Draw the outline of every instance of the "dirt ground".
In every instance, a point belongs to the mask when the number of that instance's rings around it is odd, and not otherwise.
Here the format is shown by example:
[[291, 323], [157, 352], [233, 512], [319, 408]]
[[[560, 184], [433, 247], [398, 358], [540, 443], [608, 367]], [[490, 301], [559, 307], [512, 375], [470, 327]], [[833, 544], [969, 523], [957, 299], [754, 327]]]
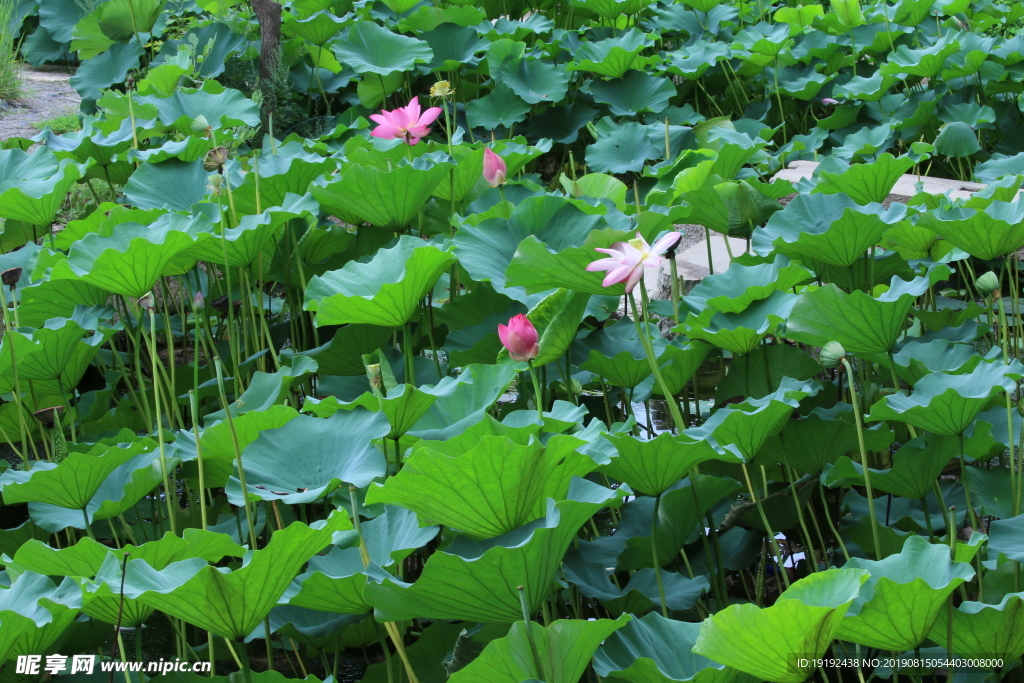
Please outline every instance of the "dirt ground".
[[43, 67], [39, 68], [23, 65], [22, 72], [24, 96], [19, 100], [11, 102], [7, 101], [0, 102], [0, 140], [12, 137], [32, 137], [40, 132], [30, 124], [61, 115], [78, 111], [80, 97], [68, 82], [74, 71], [61, 67]]

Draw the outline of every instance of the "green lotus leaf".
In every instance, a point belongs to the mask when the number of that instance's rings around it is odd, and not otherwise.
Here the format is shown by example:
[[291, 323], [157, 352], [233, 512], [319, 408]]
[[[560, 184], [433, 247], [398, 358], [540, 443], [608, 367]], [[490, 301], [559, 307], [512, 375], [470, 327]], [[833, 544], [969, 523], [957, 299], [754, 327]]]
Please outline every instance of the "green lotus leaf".
[[989, 537], [988, 544], [989, 556], [998, 558], [1000, 554], [1018, 562], [1024, 562], [1024, 546], [1021, 542], [1021, 532], [1024, 527], [1024, 514], [1012, 518], [992, 521], [989, 528]]
[[452, 148], [452, 156], [456, 162], [455, 169], [443, 178], [434, 190], [434, 196], [445, 201], [463, 202], [479, 181], [482, 176], [484, 152], [483, 148], [475, 149], [460, 145]]
[[422, 211], [437, 186], [450, 171], [450, 164], [438, 163], [423, 169], [418, 164], [400, 163], [391, 170], [386, 170], [352, 163], [338, 178], [319, 180], [310, 185], [310, 192], [326, 211], [351, 223], [368, 222], [380, 228], [399, 230], [409, 227]]
[[269, 261], [270, 255], [267, 251], [273, 246], [286, 223], [295, 218], [316, 216], [320, 209], [310, 197], [289, 194], [282, 198], [281, 205], [272, 205], [260, 214], [241, 216], [237, 227], [222, 229], [200, 213], [195, 216], [190, 230], [196, 234], [196, 241], [194, 245], [180, 254], [180, 258], [196, 259], [237, 268], [252, 266], [263, 256]]
[[[323, 498], [344, 482], [363, 488], [374, 479], [385, 474], [386, 464], [382, 455], [372, 444], [372, 440], [384, 437], [389, 429], [386, 418], [381, 414], [359, 410], [339, 412], [328, 418], [299, 415], [282, 426], [264, 431], [244, 449], [242, 457], [249, 499], [278, 500], [288, 504], [313, 502]], [[243, 505], [237, 463], [225, 487], [228, 499], [237, 505]], [[293, 452], [288, 469], [280, 467], [280, 453]], [[343, 451], [339, 449], [342, 443], [347, 444]]]
[[1017, 201], [1012, 202], [994, 201], [982, 211], [968, 208], [952, 208], [924, 214], [918, 219], [918, 225], [930, 229], [954, 246], [984, 260], [990, 260], [1014, 252], [1024, 246], [1024, 207]]
[[267, 616], [300, 568], [313, 556], [329, 544], [335, 532], [353, 528], [345, 512], [334, 512], [328, 519], [311, 527], [297, 521], [274, 533], [265, 548], [249, 553], [242, 567], [229, 572], [222, 572], [200, 559], [188, 560], [172, 563], [162, 570], [156, 570], [143, 559], [127, 562], [123, 583], [125, 595], [225, 638], [243, 639]]
[[948, 57], [961, 49], [955, 32], [949, 32], [929, 47], [917, 49], [912, 49], [905, 45], [899, 46], [894, 52], [890, 53], [886, 62], [880, 68], [880, 73], [884, 75], [905, 77], [910, 76], [918, 76], [922, 78], [933, 78], [939, 73]]
[[854, 558], [845, 564], [846, 568], [867, 570], [871, 575], [839, 624], [836, 637], [862, 645], [895, 651], [905, 651], [920, 646], [930, 631], [939, 611], [945, 608], [948, 596], [960, 585], [974, 576], [974, 571], [968, 563], [950, 561], [948, 547], [930, 543], [919, 535], [908, 538], [900, 553], [875, 561]]
[[817, 376], [821, 371], [821, 365], [801, 349], [784, 344], [761, 345], [743, 356], [733, 358], [726, 376], [718, 384], [715, 390], [715, 403], [722, 404], [736, 397], [760, 398], [776, 391], [786, 377], [798, 380], [809, 380]]
[[[58, 158], [69, 158], [83, 164], [90, 159], [95, 160], [95, 165], [101, 168], [112, 166], [117, 155], [131, 148], [132, 142], [131, 120], [122, 121], [118, 129], [108, 134], [97, 128], [95, 119], [87, 116], [80, 130], [55, 136], [48, 126], [39, 136], [47, 149], [55, 153]], [[89, 168], [90, 174], [95, 169]]]
[[959, 121], [953, 121], [942, 126], [934, 142], [936, 152], [948, 157], [967, 157], [982, 150], [977, 134], [973, 128], [967, 124]]
[[430, 440], [444, 440], [454, 438], [482, 419], [487, 411], [505, 392], [518, 373], [515, 364], [500, 364], [496, 365], [468, 365], [457, 378], [447, 377], [433, 386], [420, 387], [438, 397], [409, 434], [418, 438]]
[[422, 391], [410, 384], [401, 384], [394, 390], [388, 390], [388, 397], [379, 397], [368, 391], [350, 402], [340, 401], [337, 397], [329, 396], [321, 400], [307, 398], [303, 406], [303, 411], [310, 412], [322, 418], [330, 417], [340, 410], [347, 411], [363, 408], [371, 412], [380, 412], [386, 417], [390, 428], [386, 438], [397, 439], [407, 433], [438, 398], [427, 391]]
[[83, 168], [69, 160], [58, 160], [57, 156], [45, 148], [30, 154], [19, 149], [0, 150], [0, 216], [9, 220], [16, 220], [39, 226], [50, 226], [69, 189], [82, 174]]
[[82, 281], [113, 293], [135, 298], [139, 298], [150, 292], [156, 282], [173, 259], [194, 244], [195, 236], [178, 228], [173, 220], [160, 220], [149, 226], [138, 223], [126, 223], [119, 226], [115, 234], [108, 237], [91, 235], [77, 242], [66, 259], [58, 261], [51, 270], [50, 277], [55, 280], [67, 279]]
[[[430, 64], [431, 71], [456, 71], [464, 67], [473, 68], [480, 62], [479, 53], [486, 50], [490, 43], [473, 28], [473, 23], [460, 25], [449, 21], [443, 21], [428, 29], [423, 29], [418, 36], [429, 45], [433, 53], [433, 58]], [[471, 10], [476, 8], [466, 7]]]
[[591, 231], [581, 246], [570, 246], [555, 253], [536, 236], [528, 236], [517, 247], [511, 262], [505, 271], [505, 282], [507, 286], [521, 286], [530, 294], [561, 287], [588, 294], [608, 296], [621, 296], [624, 292], [624, 284], [618, 283], [605, 287], [602, 283], [605, 272], [586, 272], [586, 267], [600, 255], [595, 248], [608, 248], [616, 242], [627, 241], [635, 236], [631, 233], [607, 229]]
[[571, 71], [586, 71], [613, 79], [621, 78], [631, 69], [641, 69], [656, 61], [654, 57], [639, 57], [640, 53], [651, 44], [650, 37], [637, 29], [631, 28], [617, 36], [596, 41], [582, 43], [572, 56], [574, 61], [566, 67]]
[[711, 459], [723, 459], [721, 454], [705, 442], [684, 434], [676, 437], [664, 432], [653, 440], [641, 441], [631, 436], [604, 435], [614, 446], [618, 455], [611, 458], [609, 463], [601, 466], [601, 471], [610, 476], [629, 485], [634, 490], [649, 496], [659, 495], [675, 484], [696, 465]]
[[497, 73], [492, 74], [496, 81], [510, 88], [514, 94], [528, 104], [535, 104], [543, 102], [555, 103], [562, 100], [568, 88], [569, 74], [559, 65], [536, 59], [516, 58], [504, 62]]
[[[668, 391], [672, 395], [678, 395], [696, 374], [713, 349], [711, 345], [698, 341], [681, 341], [678, 337], [666, 346], [664, 351], [659, 355], [659, 359], [662, 363], [660, 370]], [[652, 388], [652, 392], [657, 395], [662, 395], [661, 385], [656, 383]]]
[[408, 458], [398, 475], [389, 478], [383, 486], [371, 487], [367, 494], [367, 503], [397, 504], [416, 512], [427, 522], [445, 524], [476, 539], [493, 538], [512, 531], [530, 521], [543, 516], [548, 498], [562, 499], [568, 490], [572, 478], [584, 476], [594, 469], [596, 463], [589, 457], [575, 450], [585, 443], [572, 436], [556, 435], [545, 446], [537, 442], [519, 444], [506, 437], [482, 437], [474, 447], [461, 453], [451, 454], [426, 448], [417, 450], [414, 456]]
[[397, 620], [408, 618], [460, 619], [490, 623], [504, 623], [521, 620], [522, 614], [518, 587], [524, 587], [528, 607], [536, 609], [548, 592], [563, 555], [579, 529], [595, 512], [608, 505], [616, 505], [624, 492], [615, 492], [577, 478], [570, 487], [568, 500], [548, 502], [546, 516], [500, 537], [479, 543], [461, 535], [443, 550], [437, 551], [429, 557], [418, 579], [413, 583], [402, 582], [371, 564], [367, 571], [370, 578], [364, 591], [367, 601], [374, 606], [376, 619]]
[[[52, 318], [46, 322], [46, 326], [41, 329], [22, 328], [9, 331], [0, 343], [0, 375], [12, 378], [8, 390], [13, 389], [13, 363], [16, 359], [21, 380], [56, 380], [64, 378], [72, 386], [77, 385], [84, 367], [79, 368], [81, 359], [88, 363], [95, 354], [97, 349], [113, 331], [97, 332], [92, 331], [101, 324], [96, 320], [82, 320], [86, 324], [93, 323], [88, 333], [77, 320], [66, 318]], [[0, 379], [0, 386], [7, 383]]]
[[840, 267], [849, 267], [865, 254], [869, 248], [878, 243], [889, 226], [903, 219], [907, 210], [904, 204], [894, 204], [887, 212], [879, 204], [859, 205], [845, 194], [817, 195], [798, 195], [783, 211], [774, 214], [762, 230], [755, 231], [754, 246], [760, 253], [772, 249], [796, 258], [812, 259]]
[[[229, 57], [245, 51], [253, 43], [226, 23], [212, 22], [204, 25], [200, 22], [190, 28], [180, 38], [165, 40], [145, 79], [138, 84], [140, 92], [146, 95], [143, 84], [148, 80], [152, 82], [156, 73], [164, 66], [175, 63], [185, 63], [191, 69], [191, 64], [183, 61], [187, 51], [181, 49], [183, 45], [191, 45], [191, 41], [195, 39], [195, 54], [205, 55], [205, 59], [194, 66], [196, 75], [204, 79], [212, 79], [224, 72]], [[164, 90], [163, 94], [170, 94], [178, 87], [176, 78], [172, 86]]]
[[65, 508], [84, 510], [107, 477], [117, 468], [136, 456], [141, 448], [137, 443], [130, 446], [106, 448], [102, 454], [72, 453], [59, 464], [37, 461], [34, 467], [27, 471], [9, 470], [0, 476], [0, 490], [7, 506], [22, 502], [43, 502]]
[[727, 270], [706, 277], [682, 299], [682, 303], [694, 313], [699, 315], [706, 309], [726, 313], [740, 313], [754, 301], [767, 298], [776, 291], [786, 291], [811, 279], [814, 275], [800, 264], [793, 263], [784, 255], [778, 254], [772, 262], [748, 266], [737, 263], [730, 266]]
[[617, 174], [640, 171], [648, 160], [659, 158], [664, 154], [664, 149], [657, 146], [650, 138], [648, 128], [636, 122], [626, 122], [618, 127], [613, 133], [603, 135], [594, 143], [587, 147], [585, 158], [587, 164], [592, 171]]
[[933, 339], [927, 342], [909, 341], [901, 347], [899, 352], [893, 354], [891, 363], [887, 354], [878, 354], [872, 361], [891, 367], [900, 378], [913, 385], [933, 372], [945, 372], [951, 374], [960, 374], [973, 371], [978, 365], [985, 361], [984, 357], [976, 353], [972, 346], [965, 344], [956, 344], [944, 339]]
[[614, 19], [620, 16], [637, 14], [646, 8], [651, 4], [650, 0], [572, 0], [569, 6], [582, 8], [594, 13], [604, 19]]
[[209, 126], [215, 130], [240, 126], [255, 126], [259, 124], [259, 109], [256, 103], [237, 90], [226, 88], [213, 79], [204, 81], [202, 88], [180, 88], [167, 98], [154, 95], [144, 95], [135, 97], [136, 106], [148, 105], [154, 108], [161, 123], [165, 126], [173, 128], [184, 135], [191, 135], [193, 119], [202, 114]]
[[[595, 651], [606, 638], [630, 621], [631, 615], [624, 615], [615, 620], [603, 619], [591, 621], [564, 619], [555, 621], [546, 627], [531, 621], [528, 625], [518, 620], [511, 628], [507, 636], [489, 643], [475, 660], [451, 676], [452, 683], [518, 683], [532, 677], [550, 683], [576, 683], [584, 673]], [[541, 671], [537, 671], [531, 643], [535, 643]], [[532, 638], [527, 638], [526, 628], [532, 629]]]
[[972, 319], [977, 319], [986, 309], [975, 302], [968, 302], [940, 297], [936, 297], [936, 310], [912, 309], [911, 313], [923, 323], [929, 330], [937, 331], [947, 327], [952, 328], [959, 328]]
[[49, 577], [32, 572], [25, 572], [13, 580], [8, 587], [0, 589], [0, 662], [5, 662], [18, 656], [46, 652], [74, 621], [81, 605], [81, 591], [72, 579], [66, 579], [57, 587]]
[[626, 73], [623, 77], [605, 81], [593, 81], [590, 88], [594, 101], [608, 105], [612, 113], [617, 116], [634, 116], [638, 113], [647, 111], [657, 113], [663, 111], [669, 104], [670, 99], [676, 95], [676, 88], [668, 78], [654, 76], [642, 71], [633, 70]]
[[910, 396], [899, 393], [887, 396], [872, 407], [868, 420], [893, 420], [906, 423], [938, 434], [955, 436], [963, 433], [980, 412], [986, 408], [992, 396], [1003, 391], [1012, 391], [1017, 380], [1024, 376], [1024, 367], [1016, 361], [1007, 366], [1000, 362], [982, 363], [969, 373], [955, 375], [943, 372], [933, 372], [917, 382]]
[[953, 652], [960, 657], [995, 657], [1010, 661], [1019, 658], [1024, 652], [1024, 593], [1012, 593], [1003, 596], [998, 605], [972, 601], [962, 602], [951, 614], [945, 610], [939, 610], [930, 635], [931, 639], [944, 644], [949, 634], [948, 621], [952, 616]]
[[[576, 360], [581, 369], [592, 372], [603, 377], [614, 385], [633, 389], [652, 373], [643, 345], [638, 336], [635, 324], [628, 318], [623, 317], [615, 323], [591, 332], [579, 340], [574, 348]], [[668, 343], [652, 328], [650, 323], [645, 323], [645, 330], [651, 335], [655, 353], [660, 356]]]
[[[228, 406], [236, 420], [240, 415], [255, 411], [267, 411], [270, 407], [283, 403], [291, 396], [290, 392], [293, 385], [303, 381], [317, 371], [316, 361], [308, 357], [296, 357], [291, 360], [291, 366], [284, 365], [274, 373], [254, 372], [248, 386], [243, 393]], [[203, 419], [207, 426], [226, 420], [226, 413], [223, 409], [206, 414]]]
[[746, 461], [753, 459], [767, 438], [778, 432], [798, 405], [800, 399], [817, 393], [817, 389], [810, 383], [786, 377], [775, 392], [758, 399], [751, 399], [717, 410], [700, 426], [685, 430], [682, 434], [698, 441], [709, 441], [721, 453], [723, 449], [730, 454], [722, 459], [732, 460], [737, 456]]
[[94, 58], [104, 52], [117, 42], [106, 35], [100, 25], [100, 18], [103, 12], [103, 7], [97, 7], [75, 25], [72, 30], [71, 49], [78, 53], [79, 58], [85, 60]]
[[605, 640], [601, 648], [595, 653], [593, 664], [598, 675], [610, 679], [619, 679], [633, 683], [667, 683], [675, 681], [692, 681], [696, 683], [727, 683], [738, 675], [735, 670], [692, 652], [702, 625], [664, 618], [656, 612], [652, 612], [639, 619], [635, 618]]
[[361, 357], [383, 347], [393, 333], [392, 328], [369, 325], [347, 325], [337, 330], [331, 340], [319, 347], [295, 354], [308, 356], [317, 362], [319, 371], [328, 375], [353, 376], [364, 376], [366, 371]]
[[70, 85], [85, 99], [99, 99], [107, 88], [113, 85], [123, 83], [131, 71], [139, 68], [140, 60], [145, 51], [133, 36], [130, 42], [113, 44], [109, 49], [99, 56], [86, 60], [70, 79]]
[[124, 188], [125, 198], [137, 208], [146, 209], [168, 209], [176, 211], [188, 211], [207, 196], [210, 173], [203, 169], [202, 162], [199, 158], [188, 163], [175, 158], [158, 163], [144, 163], [131, 176]]
[[981, 514], [1007, 519], [1013, 517], [1014, 493], [1012, 479], [1008, 470], [1003, 467], [995, 467], [991, 469], [983, 469], [979, 467], [969, 467], [966, 471], [972, 494], [972, 499], [980, 509]]
[[837, 173], [821, 171], [814, 192], [826, 194], [843, 194], [853, 199], [857, 204], [864, 205], [883, 202], [902, 175], [916, 164], [909, 156], [894, 157], [891, 153], [883, 153], [870, 163], [848, 165], [844, 171]]
[[450, 251], [404, 234], [392, 248], [379, 250], [370, 261], [365, 263], [351, 262], [342, 268], [311, 279], [305, 294], [305, 309], [316, 311], [316, 325], [352, 323], [399, 327], [408, 322], [417, 310], [419, 302], [434, 286], [437, 280], [454, 259]]
[[721, 313], [706, 309], [700, 316], [689, 314], [680, 326], [676, 327], [673, 331], [682, 332], [690, 339], [701, 340], [738, 355], [749, 353], [759, 346], [762, 339], [788, 318], [800, 298], [787, 292], [775, 291], [768, 298], [753, 302], [741, 313]]
[[863, 584], [870, 578], [866, 571], [858, 569], [836, 569], [811, 575], [798, 581], [780, 595], [773, 606], [762, 609], [750, 604], [732, 605], [710, 617], [702, 623], [693, 652], [749, 674], [780, 683], [802, 683], [814, 670], [813, 666], [799, 667], [792, 653], [807, 653], [809, 659], [820, 656], [829, 647], [846, 612], [857, 598]]
[[[243, 450], [263, 432], [277, 429], [296, 417], [298, 413], [291, 406], [271, 405], [260, 410], [252, 411], [233, 417], [233, 425], [224, 420], [202, 430], [199, 444], [202, 452], [202, 464], [206, 487], [224, 487], [233, 471], [236, 459], [233, 439], [237, 439], [239, 449]], [[192, 482], [198, 485], [199, 460], [197, 456], [194, 439], [188, 439], [187, 435], [181, 434], [175, 444], [175, 452], [180, 454], [183, 461], [182, 472]]]
[[[256, 214], [271, 208], [286, 204], [286, 197], [289, 193], [301, 196], [306, 195], [312, 182], [317, 178], [335, 168], [336, 164], [335, 160], [296, 150], [294, 154], [285, 154], [281, 152], [291, 145], [280, 146], [277, 153], [259, 157], [258, 175], [255, 167], [243, 177], [242, 182], [233, 188], [234, 208], [238, 214]], [[259, 198], [255, 190], [259, 188]]]
[[729, 46], [725, 43], [702, 41], [693, 45], [680, 48], [668, 54], [666, 72], [675, 75], [691, 80], [697, 80], [720, 61], [728, 58], [730, 51]]
[[71, 0], [57, 0], [52, 3], [48, 3], [44, 6], [39, 6], [39, 25], [46, 29], [53, 41], [65, 43], [72, 41], [72, 32], [75, 25], [91, 11], [90, 6], [82, 6]]
[[526, 119], [527, 114], [531, 108], [530, 104], [521, 99], [511, 88], [503, 84], [498, 84], [491, 92], [466, 104], [466, 116], [467, 122], [472, 129], [480, 127], [489, 130], [494, 130], [501, 126], [509, 129], [517, 123]]
[[[349, 538], [349, 545], [338, 545], [325, 554], [311, 558], [306, 572], [297, 576], [281, 598], [281, 603], [341, 614], [366, 614], [373, 610], [362, 595], [367, 580], [357, 538], [354, 534]], [[424, 546], [438, 534], [437, 526], [419, 527], [415, 513], [398, 507], [386, 506], [384, 514], [361, 524], [370, 560], [384, 568], [400, 562], [417, 548]]]
[[[662, 495], [654, 537], [659, 559], [675, 557], [697, 529], [706, 523], [706, 512], [724, 498], [731, 496], [741, 488], [740, 483], [732, 479], [693, 474], [674, 484]], [[651, 525], [655, 502], [654, 497], [642, 496], [631, 500], [623, 506], [621, 518], [614, 534], [589, 541], [579, 541], [585, 560], [604, 566], [614, 566], [619, 571], [654, 567], [651, 549]]]
[[347, 22], [327, 10], [323, 10], [301, 19], [290, 13], [285, 15], [285, 19], [282, 24], [282, 29], [288, 36], [298, 36], [317, 46], [325, 45], [344, 27]]
[[889, 351], [902, 331], [913, 302], [913, 296], [902, 296], [893, 301], [882, 301], [860, 291], [847, 294], [834, 285], [829, 284], [802, 295], [793, 306], [786, 328], [786, 336], [797, 341], [817, 346], [823, 346], [830, 341], [838, 341], [848, 352], [856, 354], [885, 353]]
[[[340, 640], [343, 634], [351, 633], [368, 615], [341, 615], [329, 612], [287, 605], [277, 605], [267, 618], [271, 633], [275, 633], [321, 651], [332, 651], [336, 643], [341, 648]], [[265, 625], [262, 624], [247, 637], [247, 641], [265, 636]], [[317, 679], [310, 675], [314, 683]]]
[[[609, 611], [619, 614], [625, 606], [635, 612], [660, 606], [660, 595], [653, 567], [634, 572], [626, 585], [620, 588], [610, 580], [607, 570], [598, 563], [584, 561], [581, 553], [570, 550], [563, 560], [563, 569], [567, 580], [575, 586], [583, 596], [600, 600]], [[668, 608], [674, 610], [691, 610], [710, 585], [704, 575], [689, 579], [680, 574], [659, 569]]]
[[[878, 490], [918, 500], [925, 498], [932, 489], [933, 484], [950, 460], [960, 455], [960, 446], [958, 438], [934, 433], [928, 433], [902, 445], [900, 449], [893, 457], [892, 468], [887, 470], [871, 470], [872, 485]], [[827, 472], [824, 482], [829, 486], [840, 484], [847, 486], [863, 481], [863, 470], [860, 464], [841, 457], [832, 469]], [[988, 454], [992, 442], [991, 438], [976, 437], [965, 441], [965, 451], [970, 458]]]
[[334, 52], [340, 62], [344, 63], [360, 74], [373, 74], [384, 76], [413, 69], [416, 63], [430, 62], [434, 55], [425, 41], [396, 34], [371, 21], [361, 21], [355, 23], [349, 30], [344, 40], [336, 41], [333, 45]]
[[[605, 207], [593, 207], [582, 201], [554, 196], [539, 196], [520, 201], [508, 218], [488, 218], [475, 225], [462, 224], [453, 240], [459, 262], [476, 282], [489, 282], [495, 290], [531, 307], [543, 298], [525, 296], [519, 288], [506, 284], [506, 272], [523, 242], [532, 236], [549, 250], [558, 252], [583, 245], [593, 231], [608, 227], [609, 217], [604, 215]], [[520, 282], [523, 277], [518, 267], [513, 271]], [[597, 256], [596, 252], [591, 254], [590, 260]], [[605, 293], [616, 294], [613, 289]], [[531, 254], [540, 252], [534, 248]]]

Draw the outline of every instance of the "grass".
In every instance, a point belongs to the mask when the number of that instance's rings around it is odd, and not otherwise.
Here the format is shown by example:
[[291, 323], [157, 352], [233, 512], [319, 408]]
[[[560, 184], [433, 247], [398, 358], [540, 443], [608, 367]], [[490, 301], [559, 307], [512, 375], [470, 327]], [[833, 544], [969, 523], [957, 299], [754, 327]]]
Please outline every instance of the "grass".
[[75, 113], [68, 113], [58, 115], [42, 121], [31, 124], [35, 129], [43, 130], [48, 126], [54, 134], [62, 134], [79, 130], [81, 127], [81, 123], [79, 115]]
[[17, 99], [23, 94], [19, 68], [16, 59], [20, 44], [17, 27], [12, 25], [15, 14], [15, 0], [0, 0], [0, 100], [8, 100]]

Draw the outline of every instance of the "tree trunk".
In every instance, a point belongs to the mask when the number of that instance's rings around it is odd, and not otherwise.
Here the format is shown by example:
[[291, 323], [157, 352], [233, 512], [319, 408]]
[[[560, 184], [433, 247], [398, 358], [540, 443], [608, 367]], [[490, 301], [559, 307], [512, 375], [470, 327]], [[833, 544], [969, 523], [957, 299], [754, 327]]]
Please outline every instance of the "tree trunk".
[[282, 6], [275, 0], [249, 0], [256, 15], [260, 28], [261, 44], [259, 66], [259, 87], [263, 92], [264, 96], [261, 117], [265, 124], [276, 107], [277, 94], [274, 90], [274, 77], [280, 61], [280, 41], [282, 17]]

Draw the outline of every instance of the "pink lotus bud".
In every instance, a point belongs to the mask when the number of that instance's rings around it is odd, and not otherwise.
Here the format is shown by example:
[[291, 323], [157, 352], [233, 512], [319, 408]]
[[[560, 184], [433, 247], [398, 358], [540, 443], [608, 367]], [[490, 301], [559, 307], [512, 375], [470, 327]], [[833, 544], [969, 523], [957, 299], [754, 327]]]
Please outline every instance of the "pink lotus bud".
[[503, 345], [509, 352], [510, 357], [517, 361], [531, 360], [539, 355], [538, 332], [526, 315], [518, 314], [509, 320], [508, 326], [498, 324], [498, 335]]
[[205, 305], [205, 298], [201, 291], [197, 291], [193, 299], [192, 303], [192, 307], [193, 311], [202, 311]]
[[832, 98], [824, 98], [820, 101], [824, 105], [836, 105], [840, 102]]
[[489, 148], [485, 148], [483, 167], [483, 176], [492, 187], [496, 187], [504, 184], [506, 179], [507, 166], [504, 160]]

